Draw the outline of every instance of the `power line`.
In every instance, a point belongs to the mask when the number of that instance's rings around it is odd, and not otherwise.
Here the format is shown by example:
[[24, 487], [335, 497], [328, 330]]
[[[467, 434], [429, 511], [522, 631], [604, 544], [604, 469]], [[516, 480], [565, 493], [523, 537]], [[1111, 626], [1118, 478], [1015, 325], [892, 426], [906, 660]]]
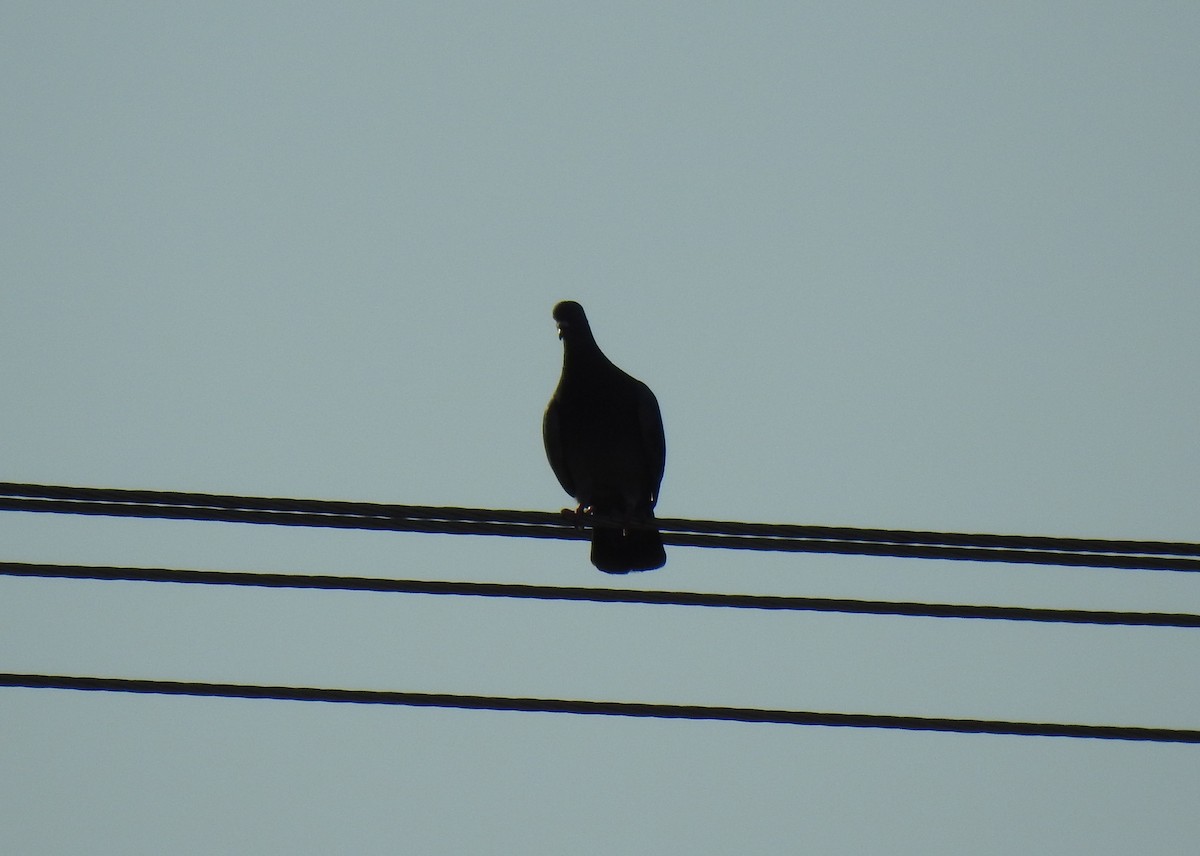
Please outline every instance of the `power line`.
[[[195, 493], [0, 483], [0, 510], [233, 522], [260, 524], [578, 540], [587, 539], [592, 518], [559, 513], [238, 496]], [[656, 522], [666, 544], [711, 548], [822, 553], [1147, 570], [1200, 571], [1200, 543], [1118, 540], [935, 532], [660, 518]]]
[[0, 686], [28, 688], [316, 702], [406, 706], [501, 711], [509, 711], [782, 724], [981, 734], [1084, 738], [1153, 742], [1200, 743], [1200, 730], [1123, 726], [1021, 722], [1013, 721], [799, 711], [741, 707], [487, 696], [458, 694], [190, 682], [158, 680], [0, 673]]
[[1078, 624], [1190, 628], [1200, 627], [1200, 615], [1183, 613], [1131, 612], [1006, 606], [880, 601], [854, 599], [557, 586], [502, 583], [389, 579], [348, 576], [153, 568], [0, 562], [0, 575], [20, 577], [152, 582], [389, 593], [399, 593], [605, 603], [666, 605], [926, 617], [1023, 621]]

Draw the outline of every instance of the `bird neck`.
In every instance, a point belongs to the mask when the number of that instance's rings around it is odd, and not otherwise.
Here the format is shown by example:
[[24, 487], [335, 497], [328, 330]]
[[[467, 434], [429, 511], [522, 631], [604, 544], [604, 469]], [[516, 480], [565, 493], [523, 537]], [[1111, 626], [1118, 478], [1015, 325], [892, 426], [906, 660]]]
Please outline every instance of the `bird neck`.
[[612, 365], [608, 359], [599, 348], [589, 330], [578, 330], [568, 339], [564, 340], [564, 348], [563, 369], [564, 373], [581, 374], [602, 371]]

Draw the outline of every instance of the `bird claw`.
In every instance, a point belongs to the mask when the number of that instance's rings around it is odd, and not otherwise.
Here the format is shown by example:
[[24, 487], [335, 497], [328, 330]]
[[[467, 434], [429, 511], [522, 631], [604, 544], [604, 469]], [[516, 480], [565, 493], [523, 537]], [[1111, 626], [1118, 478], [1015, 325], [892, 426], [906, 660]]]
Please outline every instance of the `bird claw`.
[[570, 520], [576, 528], [583, 528], [584, 522], [584, 518], [591, 515], [593, 511], [592, 507], [579, 505], [575, 509], [563, 508], [561, 511], [562, 516]]
[[576, 528], [580, 529], [602, 525], [618, 528], [627, 536], [630, 530], [644, 529], [653, 516], [626, 512], [622, 513], [613, 513], [605, 512], [598, 514], [594, 506], [585, 506], [581, 504], [574, 509], [562, 508], [560, 514]]

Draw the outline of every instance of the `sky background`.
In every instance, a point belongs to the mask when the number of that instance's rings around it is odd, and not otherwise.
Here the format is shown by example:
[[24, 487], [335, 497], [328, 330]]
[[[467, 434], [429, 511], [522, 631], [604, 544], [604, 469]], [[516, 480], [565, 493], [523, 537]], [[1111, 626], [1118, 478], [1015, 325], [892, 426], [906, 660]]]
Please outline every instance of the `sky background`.
[[[569, 506], [543, 456], [539, 423], [562, 363], [550, 310], [558, 299], [579, 299], [606, 354], [658, 394], [669, 454], [658, 513], [668, 517], [1199, 541], [1200, 303], [1200, 7], [1193, 3], [349, 3], [9, 3], [0, 5], [0, 242], [0, 468], [6, 481], [540, 510]], [[9, 853], [462, 853], [1180, 854], [1200, 839], [1200, 749], [1179, 745], [0, 689], [0, 841]], [[1193, 631], [0, 578], [0, 671], [1200, 728], [1200, 637]], [[603, 586], [583, 543], [1, 513], [0, 559]], [[614, 582], [651, 588], [1128, 610], [1200, 611], [1200, 580], [1179, 574], [671, 548], [665, 569]]]

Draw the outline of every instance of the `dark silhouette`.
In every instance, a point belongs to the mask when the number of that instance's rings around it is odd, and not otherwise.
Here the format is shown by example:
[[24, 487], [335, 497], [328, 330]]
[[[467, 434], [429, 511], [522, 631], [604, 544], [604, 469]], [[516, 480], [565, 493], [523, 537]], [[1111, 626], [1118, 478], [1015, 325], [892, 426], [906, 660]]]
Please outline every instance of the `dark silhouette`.
[[601, 572], [614, 573], [656, 569], [667, 561], [660, 534], [653, 526], [653, 513], [665, 467], [665, 439], [658, 402], [649, 388], [614, 365], [598, 348], [581, 305], [571, 300], [557, 304], [552, 312], [565, 348], [562, 375], [544, 415], [543, 436], [548, 460], [563, 489], [578, 501], [577, 514], [594, 515], [591, 561]]

